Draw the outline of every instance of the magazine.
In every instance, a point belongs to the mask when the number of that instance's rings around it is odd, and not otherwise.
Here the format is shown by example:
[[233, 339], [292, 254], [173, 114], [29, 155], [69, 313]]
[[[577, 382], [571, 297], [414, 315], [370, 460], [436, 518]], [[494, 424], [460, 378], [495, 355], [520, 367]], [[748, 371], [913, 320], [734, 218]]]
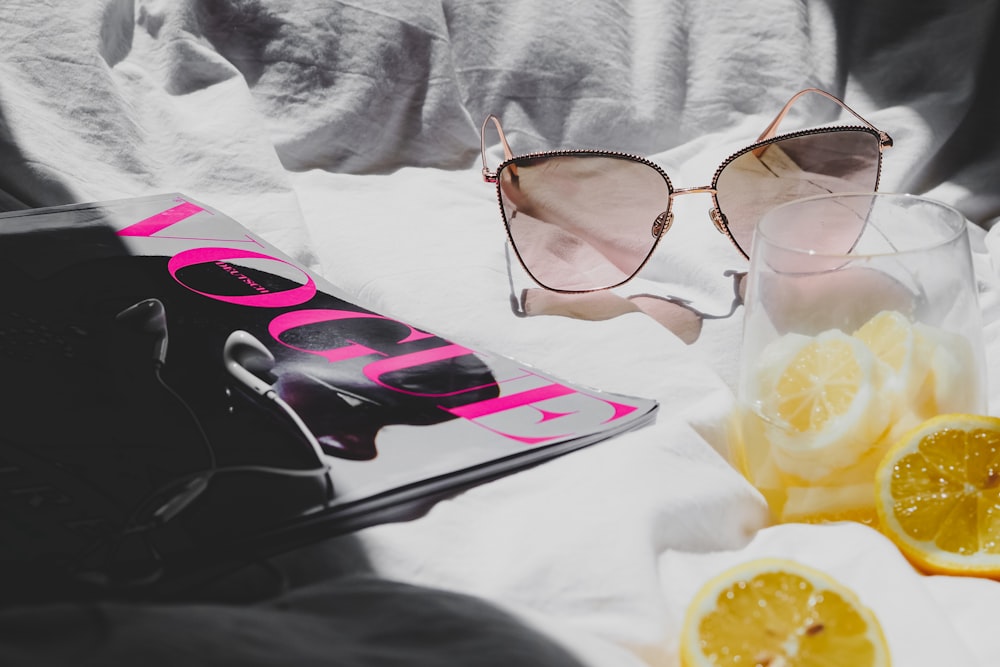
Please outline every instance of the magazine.
[[442, 496], [646, 424], [656, 414], [656, 402], [571, 385], [510, 359], [468, 347], [352, 304], [340, 291], [222, 213], [182, 195], [172, 194], [0, 214], [0, 276], [4, 285], [0, 318], [0, 345], [8, 389], [0, 438], [0, 563], [22, 574], [27, 568], [101, 586], [164, 580], [172, 571], [203, 566], [210, 554], [247, 555], [418, 513]]

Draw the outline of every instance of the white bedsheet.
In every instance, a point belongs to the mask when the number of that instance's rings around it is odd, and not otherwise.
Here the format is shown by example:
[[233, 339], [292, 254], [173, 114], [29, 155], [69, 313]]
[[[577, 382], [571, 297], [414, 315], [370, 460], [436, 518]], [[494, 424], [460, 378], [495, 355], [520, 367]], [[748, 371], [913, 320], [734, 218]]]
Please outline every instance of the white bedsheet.
[[[145, 663], [221, 664], [237, 655], [246, 664], [388, 664], [391, 655], [410, 656], [411, 664], [570, 664], [527, 640], [483, 610], [467, 594], [505, 610], [588, 666], [675, 665], [678, 629], [686, 603], [703, 581], [727, 565], [761, 554], [789, 556], [826, 570], [853, 588], [881, 619], [897, 666], [997, 665], [1000, 639], [994, 628], [1000, 585], [993, 581], [917, 575], [878, 532], [853, 524], [766, 527], [763, 500], [725, 461], [724, 422], [735, 387], [741, 321], [731, 273], [746, 270], [745, 261], [709, 223], [707, 198], [680, 198], [674, 227], [645, 271], [619, 295], [649, 293], [681, 299], [709, 317], [678, 334], [662, 324], [650, 306], [603, 320], [515, 313], [509, 296], [530, 285], [508, 254], [493, 188], [480, 180], [478, 125], [488, 112], [500, 115], [516, 152], [563, 147], [611, 148], [651, 156], [665, 166], [677, 187], [706, 185], [724, 157], [753, 141], [792, 93], [812, 85], [835, 93], [896, 141], [884, 164], [882, 190], [926, 193], [959, 207], [971, 219], [988, 345], [989, 412], [1000, 415], [1000, 230], [986, 231], [1000, 214], [1000, 136], [992, 125], [1000, 109], [992, 68], [1000, 57], [1000, 7], [996, 1], [963, 0], [919, 8], [907, 2], [846, 3], [788, 0], [557, 2], [250, 0], [106, 0], [97, 2], [6, 0], [0, 8], [0, 208], [8, 209], [180, 191], [230, 214], [326, 276], [362, 304], [471, 346], [492, 349], [573, 381], [660, 400], [662, 413], [655, 425], [460, 494], [413, 521], [374, 527], [321, 546], [322, 576], [301, 574], [295, 593], [253, 606], [99, 608], [112, 633], [65, 621], [79, 609], [4, 610], [19, 632], [0, 632], [0, 655], [53, 659], [79, 645], [96, 663], [143, 658]], [[788, 128], [832, 121], [834, 107], [809, 103], [794, 111]], [[388, 596], [391, 581], [427, 587], [428, 615], [413, 614], [405, 592]], [[54, 639], [27, 642], [47, 624]], [[356, 569], [375, 579], [338, 579]], [[629, 310], [622, 297], [610, 309]]]

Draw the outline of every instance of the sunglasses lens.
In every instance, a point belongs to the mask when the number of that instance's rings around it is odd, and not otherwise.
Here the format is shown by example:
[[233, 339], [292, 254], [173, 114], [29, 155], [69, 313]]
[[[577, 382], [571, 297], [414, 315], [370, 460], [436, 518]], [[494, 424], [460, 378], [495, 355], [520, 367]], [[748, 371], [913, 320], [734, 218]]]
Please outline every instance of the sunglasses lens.
[[782, 139], [746, 151], [731, 160], [718, 174], [715, 183], [719, 208], [725, 215], [730, 232], [744, 254], [749, 255], [755, 225], [765, 211], [788, 201], [822, 194], [844, 192], [874, 192], [877, 187], [881, 157], [879, 139], [875, 133], [861, 130], [834, 130]]
[[640, 269], [656, 245], [664, 213], [668, 209], [670, 186], [665, 176], [648, 164], [623, 156], [580, 153], [569, 155], [547, 155], [523, 157], [503, 166], [498, 175], [500, 195], [504, 217], [515, 252], [533, 279], [545, 288], [562, 291], [588, 291], [616, 286], [626, 281]]

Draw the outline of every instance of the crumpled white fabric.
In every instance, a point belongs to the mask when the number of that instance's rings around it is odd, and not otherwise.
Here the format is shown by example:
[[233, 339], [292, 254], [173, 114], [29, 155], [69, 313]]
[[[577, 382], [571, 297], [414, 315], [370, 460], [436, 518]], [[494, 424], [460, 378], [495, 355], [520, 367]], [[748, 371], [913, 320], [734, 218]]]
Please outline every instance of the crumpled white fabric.
[[[725, 461], [725, 423], [737, 378], [741, 309], [734, 310], [734, 275], [746, 270], [745, 259], [711, 226], [701, 195], [677, 199], [674, 227], [642, 275], [619, 294], [668, 297], [706, 315], [690, 345], [641, 310], [599, 321], [549, 316], [518, 316], [510, 301], [530, 285], [508, 253], [493, 189], [480, 181], [479, 126], [487, 112], [499, 115], [516, 152], [555, 148], [607, 148], [651, 156], [665, 167], [677, 187], [705, 186], [726, 156], [755, 140], [790, 94], [812, 85], [835, 93], [896, 141], [884, 160], [882, 190], [926, 193], [958, 207], [972, 220], [986, 334], [990, 413], [1000, 415], [999, 232], [985, 230], [1000, 214], [1000, 148], [992, 125], [1000, 106], [990, 73], [1000, 43], [998, 2], [966, 0], [921, 8], [899, 1], [845, 5], [817, 0], [754, 0], [588, 3], [277, 0], [107, 0], [83, 3], [7, 0], [0, 9], [0, 206], [7, 209], [179, 191], [230, 214], [332, 281], [363, 305], [466, 344], [506, 354], [574, 382], [658, 399], [662, 414], [654, 425], [457, 495], [412, 522], [376, 526], [316, 547], [325, 568], [292, 567], [296, 591], [317, 601], [318, 623], [337, 624], [345, 591], [361, 596], [372, 613], [359, 625], [376, 634], [396, 606], [393, 596], [337, 578], [346, 570], [420, 586], [432, 601], [443, 589], [498, 606], [560, 645], [584, 666], [675, 665], [678, 622], [697, 585], [727, 565], [765, 553], [799, 558], [844, 580], [879, 614], [898, 665], [995, 665], [1000, 640], [989, 626], [999, 595], [994, 581], [918, 576], [879, 533], [856, 525], [766, 527], [763, 500]], [[188, 646], [180, 639], [191, 627], [176, 610], [144, 605], [109, 627], [170, 642], [190, 664], [233, 653], [233, 642], [261, 664], [342, 659], [345, 664], [386, 664], [367, 650], [375, 640], [402, 647], [425, 629], [403, 621], [387, 636], [347, 633], [323, 643], [292, 616], [275, 618], [259, 606], [190, 607], [217, 624]], [[487, 622], [470, 603], [467, 628], [484, 655], [514, 645], [535, 645], [535, 664], [560, 664], [523, 630], [482, 631]], [[155, 654], [94, 632], [95, 663], [128, 656], [156, 665]], [[797, 105], [782, 130], [834, 121], [836, 108], [817, 101]], [[287, 628], [248, 636], [233, 627], [243, 622]], [[65, 610], [43, 609], [26, 619], [40, 627]], [[492, 167], [501, 156], [493, 136], [486, 147]], [[22, 646], [0, 636], [0, 656]], [[413, 657], [417, 664], [436, 664], [431, 651]], [[438, 634], [441, 654], [452, 647]]]

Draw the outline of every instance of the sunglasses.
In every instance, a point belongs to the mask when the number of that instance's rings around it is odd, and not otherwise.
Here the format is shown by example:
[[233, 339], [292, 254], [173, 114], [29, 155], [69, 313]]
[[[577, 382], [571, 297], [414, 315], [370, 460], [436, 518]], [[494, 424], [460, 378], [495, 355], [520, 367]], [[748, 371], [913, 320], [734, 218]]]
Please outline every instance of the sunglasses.
[[[496, 184], [498, 201], [511, 246], [526, 272], [541, 287], [558, 292], [588, 292], [616, 287], [632, 279], [644, 266], [673, 222], [672, 203], [676, 196], [697, 193], [711, 194], [713, 207], [708, 214], [717, 230], [726, 235], [743, 255], [748, 258], [755, 225], [766, 210], [791, 200], [824, 193], [878, 190], [883, 150], [892, 145], [892, 139], [830, 93], [814, 88], [799, 91], [788, 101], [755, 143], [731, 155], [718, 167], [710, 185], [675, 189], [663, 168], [641, 156], [603, 150], [557, 150], [514, 156], [497, 117], [490, 114], [480, 128], [484, 182]], [[831, 99], [860, 121], [861, 125], [830, 126], [778, 135], [776, 130], [795, 102], [809, 92]], [[498, 133], [505, 159], [493, 172], [486, 165], [486, 131], [491, 121]]]

